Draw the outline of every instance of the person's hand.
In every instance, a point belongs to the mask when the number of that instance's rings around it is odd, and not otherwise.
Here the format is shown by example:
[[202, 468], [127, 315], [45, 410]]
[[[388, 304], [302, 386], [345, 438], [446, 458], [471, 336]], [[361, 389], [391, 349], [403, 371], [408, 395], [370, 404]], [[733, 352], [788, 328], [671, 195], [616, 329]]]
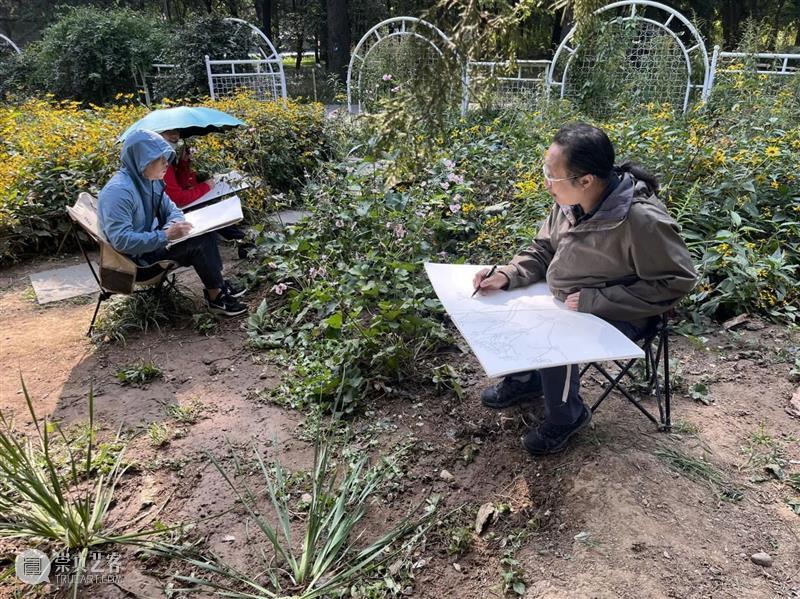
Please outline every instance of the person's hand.
[[490, 272], [490, 268], [484, 268], [477, 272], [473, 279], [473, 289], [479, 289], [478, 293], [484, 294], [504, 288], [508, 282], [508, 278], [500, 272], [495, 272], [491, 277], [483, 278]]
[[569, 309], [577, 312], [580, 298], [580, 291], [568, 295], [565, 301], [565, 306]]
[[184, 237], [190, 232], [193, 227], [191, 223], [184, 221], [178, 221], [173, 223], [167, 228], [166, 233], [167, 239], [171, 241]]

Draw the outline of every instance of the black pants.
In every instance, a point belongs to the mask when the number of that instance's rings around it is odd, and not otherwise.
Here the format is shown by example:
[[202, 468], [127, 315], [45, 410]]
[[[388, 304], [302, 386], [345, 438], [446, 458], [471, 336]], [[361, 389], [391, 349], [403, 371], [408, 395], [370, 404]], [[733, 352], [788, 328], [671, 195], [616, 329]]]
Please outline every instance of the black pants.
[[213, 232], [192, 238], [167, 248], [148, 253], [138, 257], [137, 261], [141, 264], [151, 264], [160, 260], [173, 260], [181, 266], [192, 266], [198, 275], [206, 289], [218, 289], [222, 287], [223, 283], [222, 269], [223, 267], [216, 238], [216, 234]]
[[[579, 393], [580, 386], [579, 365], [575, 364], [570, 366], [561, 366], [531, 371], [531, 376], [539, 378], [543, 389], [545, 406], [545, 419], [552, 424], [561, 425], [569, 425], [575, 423], [581, 415], [584, 409], [584, 405]], [[629, 338], [636, 340], [646, 331], [629, 322], [608, 320], [614, 326]], [[569, 386], [565, 396], [565, 385], [568, 367], [570, 369]]]

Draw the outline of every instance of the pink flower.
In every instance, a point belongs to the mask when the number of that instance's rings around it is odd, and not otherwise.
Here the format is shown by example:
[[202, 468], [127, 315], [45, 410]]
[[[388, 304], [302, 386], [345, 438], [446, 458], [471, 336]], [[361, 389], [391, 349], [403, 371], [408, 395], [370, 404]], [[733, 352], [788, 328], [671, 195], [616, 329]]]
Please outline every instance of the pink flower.
[[390, 74], [384, 74], [382, 78], [384, 82], [385, 81], [389, 81], [392, 79], [392, 75]]
[[449, 173], [451, 174], [448, 174], [448, 181], [449, 181], [456, 184], [462, 184], [464, 180], [462, 176], [453, 173]]
[[444, 190], [448, 190], [450, 185], [449, 184], [449, 183], [445, 181], [446, 182], [442, 182], [439, 184], [442, 189]]
[[447, 159], [446, 158], [443, 162], [446, 168], [451, 169], [453, 169], [455, 165], [454, 164], [451, 160]]
[[394, 93], [398, 92], [400, 90], [400, 86], [396, 86], [390, 89], [391, 92]]
[[335, 223], [334, 223], [337, 228], [340, 228], [344, 226], [344, 224], [342, 220], [340, 219], [336, 219]]
[[394, 232], [395, 236], [399, 239], [401, 239], [405, 236], [407, 232], [404, 227], [402, 223], [398, 223], [394, 228]]
[[459, 203], [449, 204], [449, 208], [452, 213], [456, 213], [461, 209], [461, 205]]
[[269, 290], [275, 293], [277, 295], [281, 295], [285, 292], [288, 287], [285, 283], [280, 283], [275, 285]]

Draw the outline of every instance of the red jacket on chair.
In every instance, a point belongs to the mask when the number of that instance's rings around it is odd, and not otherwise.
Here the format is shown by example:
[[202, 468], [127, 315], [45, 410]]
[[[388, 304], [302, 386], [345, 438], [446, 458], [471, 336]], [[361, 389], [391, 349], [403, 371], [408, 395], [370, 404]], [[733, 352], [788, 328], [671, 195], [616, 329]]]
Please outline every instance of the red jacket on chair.
[[185, 148], [177, 161], [169, 164], [164, 179], [166, 193], [178, 207], [184, 207], [190, 204], [208, 192], [210, 188], [207, 183], [197, 181], [196, 174], [191, 167], [191, 160], [188, 148]]

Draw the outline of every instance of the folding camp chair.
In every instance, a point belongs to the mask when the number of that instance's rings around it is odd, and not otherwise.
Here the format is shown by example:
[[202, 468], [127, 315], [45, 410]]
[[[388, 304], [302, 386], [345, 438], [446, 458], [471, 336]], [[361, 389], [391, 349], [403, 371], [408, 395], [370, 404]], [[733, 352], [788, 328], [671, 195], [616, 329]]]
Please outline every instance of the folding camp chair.
[[[644, 380], [639, 379], [630, 371], [640, 358], [625, 361], [615, 360], [614, 364], [620, 369], [614, 376], [601, 364], [594, 362], [585, 365], [580, 372], [581, 376], [590, 368], [594, 368], [610, 383], [591, 407], [593, 413], [614, 389], [619, 392], [662, 431], [669, 431], [671, 427], [671, 397], [669, 367], [669, 347], [668, 342], [669, 328], [668, 317], [666, 312], [654, 321], [650, 328], [633, 341], [641, 346], [644, 352]], [[621, 382], [626, 376], [637, 385], [644, 385], [645, 390], [644, 394], [655, 397], [658, 409], [658, 418], [643, 405], [641, 399], [635, 397]], [[663, 384], [659, 377], [659, 368], [663, 366]]]
[[[144, 292], [161, 292], [165, 281], [169, 287], [174, 287], [175, 281], [174, 271], [178, 266], [177, 262], [164, 260], [145, 266], [138, 265], [128, 257], [116, 251], [107, 241], [100, 228], [97, 216], [97, 200], [88, 193], [82, 192], [73, 206], [68, 206], [67, 211], [72, 221], [83, 229], [100, 247], [100, 258], [99, 273], [95, 268], [74, 226], [73, 231], [77, 243], [100, 289], [97, 304], [87, 334], [91, 335], [102, 302], [117, 294], [130, 294]], [[173, 277], [167, 278], [171, 272]]]

